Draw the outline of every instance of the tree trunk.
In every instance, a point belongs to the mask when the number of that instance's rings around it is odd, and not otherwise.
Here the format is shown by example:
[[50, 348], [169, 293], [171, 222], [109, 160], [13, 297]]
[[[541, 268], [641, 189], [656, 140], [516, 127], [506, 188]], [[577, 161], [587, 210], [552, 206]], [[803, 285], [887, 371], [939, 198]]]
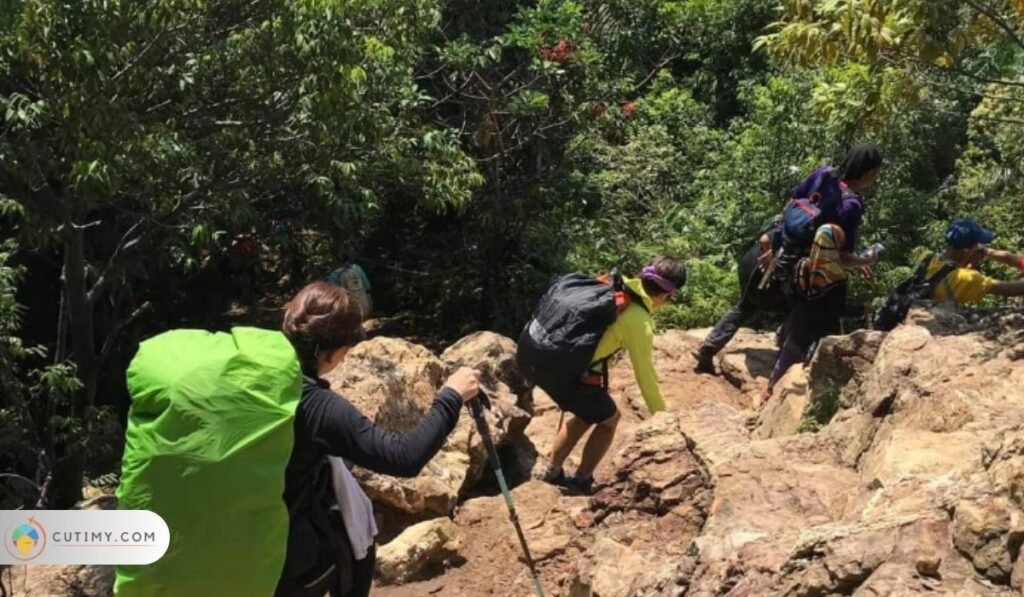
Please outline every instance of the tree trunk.
[[76, 373], [83, 386], [74, 399], [72, 413], [77, 418], [81, 418], [94, 403], [98, 377], [99, 357], [95, 343], [93, 309], [89, 299], [87, 286], [84, 229], [72, 226], [65, 226], [65, 255], [63, 271], [63, 288], [66, 301], [73, 359], [76, 365]]
[[86, 414], [94, 403], [98, 380], [99, 356], [96, 349], [94, 333], [93, 310], [89, 300], [87, 286], [84, 229], [75, 225], [73, 217], [65, 218], [62, 235], [64, 242], [64, 261], [62, 273], [62, 285], [63, 299], [67, 309], [67, 322], [71, 337], [72, 358], [76, 367], [76, 376], [83, 386], [72, 397], [69, 415], [81, 425], [82, 437], [58, 438], [49, 457], [50, 469], [40, 497], [41, 506], [48, 509], [62, 509], [71, 507], [80, 500], [85, 459], [81, 441], [88, 437], [90, 431]]

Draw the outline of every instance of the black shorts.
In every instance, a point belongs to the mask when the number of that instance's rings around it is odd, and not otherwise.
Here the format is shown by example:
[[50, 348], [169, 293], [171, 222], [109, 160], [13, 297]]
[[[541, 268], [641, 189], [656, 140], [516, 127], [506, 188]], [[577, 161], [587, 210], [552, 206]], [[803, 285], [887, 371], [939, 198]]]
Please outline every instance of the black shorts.
[[548, 392], [553, 401], [564, 411], [570, 412], [585, 422], [591, 424], [599, 424], [613, 417], [617, 412], [617, 406], [605, 388], [601, 386], [585, 384], [577, 381], [563, 391]]

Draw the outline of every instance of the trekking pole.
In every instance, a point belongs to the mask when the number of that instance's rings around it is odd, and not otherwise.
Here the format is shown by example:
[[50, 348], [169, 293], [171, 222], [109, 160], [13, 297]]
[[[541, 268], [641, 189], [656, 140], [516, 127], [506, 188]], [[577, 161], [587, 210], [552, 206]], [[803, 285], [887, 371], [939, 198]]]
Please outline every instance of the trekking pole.
[[515, 529], [527, 562], [533, 582], [535, 591], [538, 597], [545, 597], [538, 573], [531, 555], [508, 487], [501, 466], [497, 450], [492, 438], [484, 413], [484, 407], [490, 408], [490, 401], [486, 394], [481, 390], [478, 398], [471, 400], [467, 404], [489, 456], [489, 459], [508, 509], [511, 521]]

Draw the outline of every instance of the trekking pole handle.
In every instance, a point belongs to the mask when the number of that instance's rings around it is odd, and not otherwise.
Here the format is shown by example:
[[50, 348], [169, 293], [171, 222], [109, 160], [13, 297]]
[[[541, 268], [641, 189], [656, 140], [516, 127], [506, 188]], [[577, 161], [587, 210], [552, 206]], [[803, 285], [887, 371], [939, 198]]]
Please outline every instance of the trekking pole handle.
[[474, 418], [484, 415], [482, 411], [491, 409], [491, 402], [490, 398], [485, 391], [481, 388], [478, 392], [477, 396], [466, 402], [466, 404]]

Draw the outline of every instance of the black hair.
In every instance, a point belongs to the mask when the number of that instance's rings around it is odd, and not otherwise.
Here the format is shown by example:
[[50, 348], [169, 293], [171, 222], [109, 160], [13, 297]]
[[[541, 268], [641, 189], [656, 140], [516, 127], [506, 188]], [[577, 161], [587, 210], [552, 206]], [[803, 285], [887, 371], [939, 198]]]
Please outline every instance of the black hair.
[[848, 181], [857, 180], [873, 170], [880, 168], [883, 162], [882, 154], [880, 148], [873, 144], [857, 144], [847, 152], [839, 168], [839, 172], [842, 178]]

